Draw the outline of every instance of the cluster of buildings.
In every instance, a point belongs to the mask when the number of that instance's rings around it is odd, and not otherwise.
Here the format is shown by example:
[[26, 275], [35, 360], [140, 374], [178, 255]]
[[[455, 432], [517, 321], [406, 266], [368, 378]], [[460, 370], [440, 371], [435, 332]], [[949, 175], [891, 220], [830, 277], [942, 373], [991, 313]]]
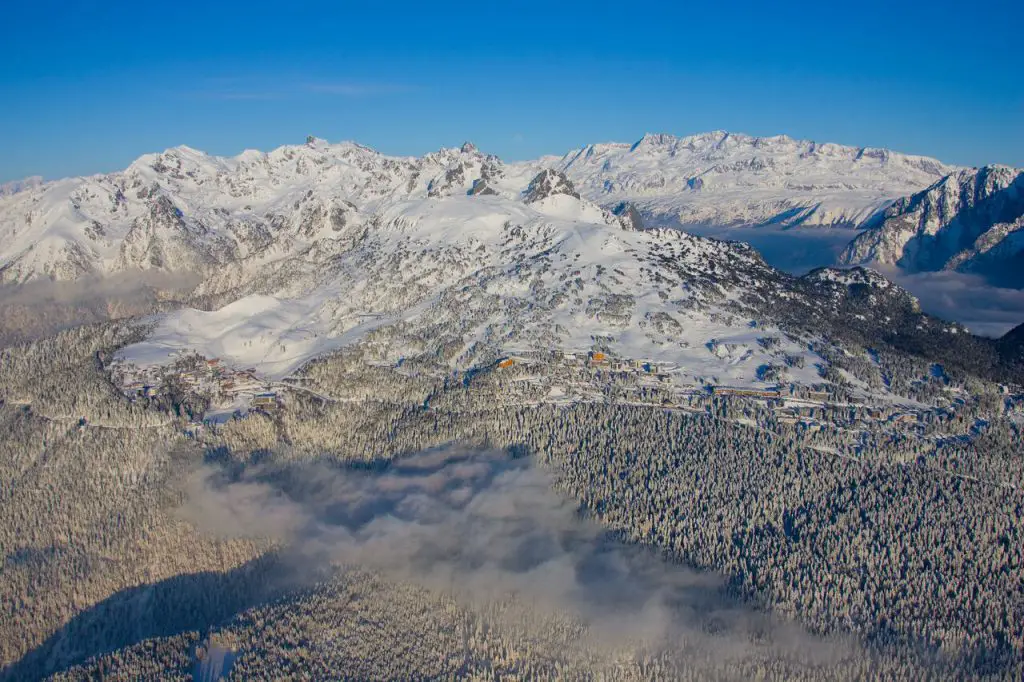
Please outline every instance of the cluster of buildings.
[[[616, 358], [603, 351], [576, 352], [557, 350], [553, 352], [553, 357], [556, 362], [567, 367], [582, 368], [627, 374], [639, 374], [650, 375], [664, 382], [669, 381], [669, 375], [664, 373], [658, 364], [648, 360]], [[539, 359], [527, 354], [505, 357], [496, 364], [499, 369], [507, 369], [519, 363], [532, 363]]]
[[671, 370], [649, 360], [617, 358], [604, 351], [576, 352], [558, 350], [543, 357], [529, 353], [505, 357], [494, 365], [499, 370], [507, 370], [518, 365], [530, 365], [553, 361], [567, 367], [605, 372], [622, 377], [633, 376], [641, 380], [639, 384], [626, 386], [622, 390], [638, 403], [689, 410], [708, 410], [714, 403], [714, 399], [745, 399], [753, 410], [757, 405], [771, 410], [778, 422], [814, 430], [826, 422], [853, 425], [869, 422], [882, 423], [897, 427], [930, 423], [937, 417], [926, 411], [909, 411], [892, 406], [885, 407], [859, 404], [838, 400], [825, 384], [808, 386], [795, 384], [761, 387], [716, 385], [684, 386], [672, 381]]
[[116, 361], [111, 365], [112, 377], [125, 395], [132, 399], [143, 398], [155, 398], [166, 393], [172, 384], [177, 383], [189, 392], [207, 396], [216, 404], [230, 404], [234, 402], [250, 400], [253, 407], [264, 409], [275, 409], [281, 405], [277, 394], [269, 389], [268, 385], [256, 375], [256, 368], [236, 369], [224, 364], [217, 358], [208, 359], [193, 355], [184, 355], [170, 366], [152, 366], [140, 367], [128, 362]]

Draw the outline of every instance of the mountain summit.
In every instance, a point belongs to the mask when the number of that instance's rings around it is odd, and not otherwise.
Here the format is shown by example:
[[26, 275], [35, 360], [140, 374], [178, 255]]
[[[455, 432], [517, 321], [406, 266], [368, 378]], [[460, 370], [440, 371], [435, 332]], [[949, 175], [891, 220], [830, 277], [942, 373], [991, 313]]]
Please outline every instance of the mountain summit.
[[605, 205], [629, 200], [656, 224], [685, 225], [755, 226], [764, 224], [859, 227], [868, 222], [897, 197], [923, 189], [956, 169], [934, 159], [897, 153], [889, 150], [796, 140], [787, 136], [757, 137], [720, 131], [679, 138], [668, 134], [648, 134], [634, 144], [594, 144], [571, 151], [551, 165], [566, 173], [583, 195]]
[[[234, 157], [215, 157], [185, 146], [142, 156], [121, 172], [45, 183], [27, 182], [0, 192], [0, 281], [17, 282], [39, 277], [63, 280], [141, 269], [212, 271], [230, 263], [295, 253], [346, 225], [359, 224], [398, 201], [457, 194], [519, 198], [525, 187], [528, 201], [538, 205], [544, 194], [583, 201], [579, 206], [547, 201], [550, 211], [582, 211], [599, 222], [620, 223], [626, 227], [701, 224], [853, 226], [866, 223], [898, 197], [925, 188], [953, 170], [935, 160], [881, 150], [799, 141], [784, 136], [759, 138], [724, 131], [691, 136], [646, 135], [635, 144], [596, 144], [563, 155], [509, 165], [468, 143], [415, 158], [386, 156], [354, 142], [332, 144], [311, 135], [303, 145], [285, 146], [267, 153], [249, 150]], [[626, 211], [618, 219], [610, 210]]]

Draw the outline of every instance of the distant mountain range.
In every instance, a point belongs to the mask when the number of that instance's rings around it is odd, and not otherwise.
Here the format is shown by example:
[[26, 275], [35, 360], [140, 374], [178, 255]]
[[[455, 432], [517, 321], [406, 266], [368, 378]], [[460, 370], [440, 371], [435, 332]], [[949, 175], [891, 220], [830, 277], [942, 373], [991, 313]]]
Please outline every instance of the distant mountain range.
[[44, 183], [42, 176], [32, 176], [23, 179], [4, 183], [0, 183], [0, 197], [9, 196], [19, 192], [36, 187]]
[[631, 201], [656, 224], [679, 225], [755, 226], [759, 225], [856, 227], [864, 225], [896, 198], [920, 190], [956, 169], [934, 159], [897, 153], [887, 150], [796, 140], [786, 136], [756, 137], [719, 131], [680, 138], [669, 135], [646, 135], [634, 144], [595, 144], [575, 150], [559, 159], [546, 161], [568, 174], [586, 198], [604, 203]]
[[387, 157], [353, 142], [331, 145], [313, 138], [305, 145], [282, 147], [269, 153], [247, 151], [233, 158], [213, 157], [184, 146], [141, 157], [122, 172], [44, 183], [34, 179], [8, 185], [0, 194], [0, 281], [21, 281], [40, 276], [59, 279], [137, 269], [206, 270], [257, 256], [278, 257], [331, 232], [339, 224], [366, 220], [390, 202], [424, 196], [439, 197], [458, 189], [475, 195], [501, 193], [510, 198], [541, 170], [549, 168], [563, 172], [586, 200], [623, 213], [635, 224], [683, 226], [696, 224], [858, 226], [868, 224], [895, 199], [927, 187], [955, 169], [936, 160], [881, 150], [793, 140], [784, 136], [758, 138], [721, 131], [681, 138], [648, 134], [634, 144], [599, 144], [531, 162], [507, 164], [468, 145], [412, 158]]

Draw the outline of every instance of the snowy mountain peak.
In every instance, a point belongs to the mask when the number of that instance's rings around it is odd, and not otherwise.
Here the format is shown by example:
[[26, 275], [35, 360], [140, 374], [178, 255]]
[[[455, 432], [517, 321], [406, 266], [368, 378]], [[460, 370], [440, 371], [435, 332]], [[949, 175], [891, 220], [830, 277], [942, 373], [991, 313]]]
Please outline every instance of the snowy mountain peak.
[[580, 195], [566, 175], [559, 171], [548, 169], [537, 174], [524, 192], [524, 199], [529, 203], [538, 202], [551, 196], [561, 194], [580, 199]]
[[184, 145], [137, 158], [124, 172], [54, 182], [0, 195], [0, 280], [19, 281], [41, 276], [67, 279], [137, 267], [169, 268], [188, 263], [204, 271], [241, 259], [274, 259], [349, 233], [398, 201], [463, 196], [525, 200], [544, 214], [631, 228], [692, 223], [812, 225], [856, 225], [865, 222], [896, 197], [927, 187], [939, 179], [925, 168], [897, 163], [903, 155], [858, 154], [836, 146], [797, 141], [783, 136], [762, 138], [717, 131], [683, 138], [649, 133], [637, 144], [608, 143], [589, 145], [563, 156], [509, 165], [467, 143], [416, 157], [391, 157], [354, 142], [331, 143], [311, 136], [304, 144], [282, 146], [268, 152], [247, 150], [233, 157], [216, 157]]
[[674, 136], [663, 133], [645, 133], [641, 139], [636, 142], [629, 148], [632, 153], [645, 148], [657, 148], [670, 146], [674, 144], [678, 141]]
[[648, 133], [633, 145], [601, 144], [580, 148], [547, 165], [565, 172], [583, 196], [609, 207], [628, 200], [653, 223], [671, 224], [860, 226], [867, 223], [897, 197], [927, 187], [955, 169], [933, 159], [906, 155], [885, 150], [797, 140], [787, 136], [757, 137], [725, 131], [713, 131], [680, 138], [665, 133]]

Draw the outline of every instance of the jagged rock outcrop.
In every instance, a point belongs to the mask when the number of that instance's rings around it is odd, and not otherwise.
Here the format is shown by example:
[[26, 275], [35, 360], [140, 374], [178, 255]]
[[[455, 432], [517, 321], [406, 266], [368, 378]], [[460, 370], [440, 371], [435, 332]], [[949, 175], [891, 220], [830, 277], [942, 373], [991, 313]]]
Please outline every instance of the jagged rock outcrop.
[[900, 199], [886, 210], [880, 223], [856, 238], [840, 256], [842, 264], [877, 263], [898, 266], [910, 272], [949, 270], [978, 273], [998, 281], [1016, 286], [1024, 285], [1024, 232], [1024, 171], [1003, 166], [989, 166], [953, 173], [922, 192]]
[[624, 229], [631, 230], [644, 230], [644, 225], [643, 218], [633, 203], [629, 202], [621, 202], [611, 212], [618, 217], [620, 223]]
[[524, 193], [524, 200], [528, 203], [534, 203], [555, 195], [566, 195], [580, 200], [580, 195], [565, 174], [556, 170], [546, 169], [534, 177]]

